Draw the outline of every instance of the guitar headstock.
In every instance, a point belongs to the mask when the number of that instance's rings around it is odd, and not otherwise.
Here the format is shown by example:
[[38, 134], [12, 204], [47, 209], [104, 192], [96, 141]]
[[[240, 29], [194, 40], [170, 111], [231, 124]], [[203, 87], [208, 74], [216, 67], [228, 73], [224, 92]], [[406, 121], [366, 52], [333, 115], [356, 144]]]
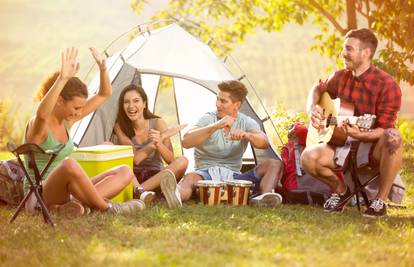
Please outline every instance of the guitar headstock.
[[362, 116], [358, 117], [357, 122], [356, 120], [356, 125], [361, 128], [367, 129], [371, 129], [373, 126], [374, 125], [376, 116], [371, 114], [365, 114]]

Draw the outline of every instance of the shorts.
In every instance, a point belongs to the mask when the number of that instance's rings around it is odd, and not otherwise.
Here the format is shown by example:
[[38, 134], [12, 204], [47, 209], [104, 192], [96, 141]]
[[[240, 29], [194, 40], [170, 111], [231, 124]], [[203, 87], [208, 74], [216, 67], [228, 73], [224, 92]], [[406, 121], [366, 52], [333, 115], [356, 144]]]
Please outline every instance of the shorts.
[[141, 184], [150, 178], [155, 175], [162, 170], [156, 169], [138, 169], [134, 168], [133, 172], [139, 183]]
[[[355, 143], [351, 146], [358, 146], [357, 155], [357, 166], [360, 167], [364, 166], [377, 167], [379, 166], [379, 162], [373, 157], [373, 153], [376, 143], [366, 143], [363, 142], [359, 143]], [[347, 165], [347, 164], [350, 159], [350, 147], [343, 146], [345, 147], [337, 147], [330, 145], [335, 151], [334, 160], [338, 167], [340, 168]]]

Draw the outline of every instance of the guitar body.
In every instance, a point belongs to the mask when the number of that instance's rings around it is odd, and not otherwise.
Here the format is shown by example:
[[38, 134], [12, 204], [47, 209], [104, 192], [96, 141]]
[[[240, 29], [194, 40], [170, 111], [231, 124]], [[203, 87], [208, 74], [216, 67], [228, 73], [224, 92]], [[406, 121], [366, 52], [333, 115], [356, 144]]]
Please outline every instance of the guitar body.
[[[336, 146], [342, 146], [346, 143], [347, 135], [342, 127], [337, 127], [337, 125], [329, 125], [323, 129], [319, 130], [313, 127], [311, 123], [309, 123], [306, 143], [306, 147], [322, 143], [328, 143], [332, 144]], [[324, 92], [321, 96], [320, 100], [317, 104], [325, 110], [324, 114], [326, 118], [333, 117], [352, 117], [354, 114], [354, 105], [351, 103], [345, 101], [341, 101], [339, 111], [336, 110], [334, 103], [327, 92]]]

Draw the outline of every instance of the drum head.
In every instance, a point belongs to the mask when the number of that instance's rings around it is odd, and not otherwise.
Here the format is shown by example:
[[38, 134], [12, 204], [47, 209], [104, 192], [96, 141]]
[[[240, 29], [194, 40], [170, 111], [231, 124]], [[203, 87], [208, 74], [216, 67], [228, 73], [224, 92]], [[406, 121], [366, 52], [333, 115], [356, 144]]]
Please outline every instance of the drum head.
[[225, 183], [221, 181], [211, 180], [201, 180], [196, 183], [197, 188], [198, 187], [220, 187], [225, 185]]
[[228, 185], [243, 187], [249, 187], [253, 186], [253, 183], [251, 181], [245, 180], [229, 179], [225, 179], [227, 180], [222, 180]]

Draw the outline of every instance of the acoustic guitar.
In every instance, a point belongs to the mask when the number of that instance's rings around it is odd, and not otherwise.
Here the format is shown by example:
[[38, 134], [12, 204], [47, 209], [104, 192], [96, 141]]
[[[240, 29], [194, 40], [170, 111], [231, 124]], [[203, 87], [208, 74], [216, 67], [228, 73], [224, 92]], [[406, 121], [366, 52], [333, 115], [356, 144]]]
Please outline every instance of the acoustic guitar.
[[356, 124], [359, 128], [366, 129], [370, 129], [373, 127], [375, 120], [375, 115], [367, 114], [360, 116], [354, 116], [354, 106], [351, 102], [341, 101], [339, 112], [337, 112], [333, 101], [327, 92], [323, 92], [317, 104], [323, 108], [325, 117], [323, 129], [317, 129], [313, 127], [311, 123], [309, 123], [308, 132], [306, 142], [306, 147], [322, 143], [329, 143], [338, 146], [343, 146], [347, 139], [347, 135], [341, 126], [346, 123], [352, 125]]

